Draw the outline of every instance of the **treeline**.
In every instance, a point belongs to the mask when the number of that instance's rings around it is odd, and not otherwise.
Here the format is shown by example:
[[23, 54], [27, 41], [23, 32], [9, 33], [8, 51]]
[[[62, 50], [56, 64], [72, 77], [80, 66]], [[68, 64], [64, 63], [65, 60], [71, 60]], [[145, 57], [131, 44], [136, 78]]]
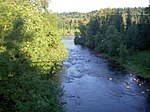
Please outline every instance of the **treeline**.
[[87, 22], [85, 23], [89, 22], [90, 18], [95, 15], [97, 11], [91, 11], [93, 12], [85, 13], [74, 12], [64, 13], [66, 12], [57, 14], [59, 18], [59, 28], [58, 26], [60, 34], [64, 36], [69, 35], [74, 35], [75, 32], [79, 32], [79, 24], [82, 22]]
[[48, 4], [48, 0], [0, 0], [0, 112], [41, 112], [45, 111], [56, 112], [60, 112], [62, 109], [58, 101], [57, 96], [57, 87], [55, 83], [51, 78], [56, 71], [60, 63], [62, 62], [66, 55], [66, 51], [64, 47], [60, 41], [59, 35], [57, 29], [58, 24], [57, 17], [53, 14], [47, 11]]
[[[84, 22], [80, 23], [79, 27], [80, 33], [76, 33], [75, 43], [83, 45], [95, 50], [96, 51], [107, 54], [108, 56], [115, 57], [122, 59], [123, 62], [127, 56], [132, 55], [137, 52], [150, 49], [150, 8], [148, 7], [146, 8], [123, 8], [125, 9], [120, 8], [116, 9], [112, 9], [108, 8], [99, 10], [95, 16], [91, 17], [89, 22], [87, 23]], [[148, 70], [150, 66], [150, 57], [142, 57], [146, 60], [143, 60], [143, 66], [146, 66]]]

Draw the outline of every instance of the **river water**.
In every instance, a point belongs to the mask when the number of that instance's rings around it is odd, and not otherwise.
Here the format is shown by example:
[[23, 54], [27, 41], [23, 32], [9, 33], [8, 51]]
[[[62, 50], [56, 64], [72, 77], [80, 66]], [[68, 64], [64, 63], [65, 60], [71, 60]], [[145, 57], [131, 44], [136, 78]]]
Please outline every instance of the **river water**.
[[66, 112], [150, 112], [150, 83], [144, 79], [140, 79], [133, 75], [128, 73], [124, 68], [117, 65], [109, 61], [108, 61], [87, 48], [77, 45], [74, 44], [73, 40], [67, 40], [63, 39], [62, 41], [65, 45], [68, 51], [68, 58], [64, 61], [63, 66], [64, 64], [64, 68], [60, 76], [60, 81], [63, 92], [63, 94], [61, 98], [61, 101], [64, 107], [65, 111]]

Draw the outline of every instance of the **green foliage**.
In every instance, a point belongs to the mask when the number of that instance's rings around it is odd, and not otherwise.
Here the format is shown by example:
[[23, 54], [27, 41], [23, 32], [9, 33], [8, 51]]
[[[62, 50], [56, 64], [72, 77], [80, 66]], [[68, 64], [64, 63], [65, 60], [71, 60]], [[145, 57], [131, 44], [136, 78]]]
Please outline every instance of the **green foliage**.
[[96, 15], [94, 14], [98, 11], [91, 11], [93, 12], [85, 13], [73, 12], [67, 13], [63, 13], [57, 14], [59, 17], [59, 30], [60, 34], [64, 36], [67, 35], [75, 35], [75, 32], [79, 32], [79, 27], [80, 23], [85, 23], [85, 22], [87, 23], [90, 19], [91, 16]]
[[108, 26], [108, 30], [106, 32], [106, 36], [104, 40], [104, 44], [106, 45], [106, 49], [107, 53], [111, 56], [115, 56], [119, 55], [119, 49], [118, 48], [120, 47], [121, 39], [122, 38], [121, 35], [113, 25], [109, 25], [111, 26]]
[[[48, 112], [46, 111], [54, 112], [58, 112], [63, 111], [58, 101], [57, 94], [57, 86], [51, 78], [52, 74], [54, 74], [59, 66], [58, 65], [62, 62], [66, 55], [66, 51], [60, 40], [57, 30], [57, 17], [53, 14], [48, 12], [41, 4], [42, 0], [31, 2], [32, 1], [14, 0], [10, 1], [6, 0], [1, 0], [0, 11], [0, 100], [1, 98], [0, 105], [0, 111], [3, 112], [28, 112], [26, 111], [33, 112], [35, 111], [40, 112]], [[36, 7], [35, 4], [39, 4]]]
[[8, 79], [2, 80], [0, 84], [0, 100], [1, 98], [0, 105], [0, 111], [3, 112], [44, 112], [62, 112], [63, 110], [59, 103], [57, 102], [58, 100], [56, 96], [57, 92], [57, 87], [56, 83], [51, 80], [50, 77], [45, 78], [45, 76], [38, 76], [35, 74], [36, 75], [31, 75], [29, 76], [23, 75], [15, 77], [12, 77]]
[[126, 34], [125, 40], [127, 47], [129, 50], [130, 54], [132, 54], [135, 50], [139, 49], [141, 41], [140, 43], [140, 41], [138, 37], [138, 27], [135, 25], [133, 25], [129, 27], [127, 31], [127, 36]]

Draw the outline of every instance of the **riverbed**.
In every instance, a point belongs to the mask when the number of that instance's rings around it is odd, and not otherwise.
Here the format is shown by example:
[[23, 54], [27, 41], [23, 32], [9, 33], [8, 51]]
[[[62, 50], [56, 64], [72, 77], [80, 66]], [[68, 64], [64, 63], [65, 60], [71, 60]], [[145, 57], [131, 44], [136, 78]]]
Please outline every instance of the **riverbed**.
[[138, 78], [132, 74], [128, 73], [125, 69], [117, 64], [114, 63], [105, 59], [87, 48], [77, 45], [74, 44], [73, 39], [63, 39], [62, 41], [68, 51], [68, 57], [63, 63], [64, 68], [60, 75], [60, 83], [63, 93], [61, 97], [61, 102], [64, 107], [65, 111], [66, 112], [150, 112], [150, 84], [147, 80]]

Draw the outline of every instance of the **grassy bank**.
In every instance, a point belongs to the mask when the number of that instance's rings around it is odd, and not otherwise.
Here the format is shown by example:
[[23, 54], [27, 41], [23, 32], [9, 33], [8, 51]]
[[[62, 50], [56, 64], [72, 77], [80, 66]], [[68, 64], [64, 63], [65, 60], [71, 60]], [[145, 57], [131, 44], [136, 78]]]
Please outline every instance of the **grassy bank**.
[[110, 60], [114, 60], [118, 62], [127, 69], [130, 70], [128, 71], [134, 73], [134, 75], [140, 76], [146, 78], [150, 78], [150, 50], [145, 50], [147, 51], [141, 51], [136, 53], [132, 55], [127, 56], [120, 58], [122, 57], [112, 57], [107, 54], [103, 54], [103, 56]]
[[150, 78], [150, 50], [146, 50], [148, 51], [141, 51], [133, 55], [129, 56], [128, 56], [123, 60], [125, 61], [118, 60], [122, 65], [128, 68], [133, 71], [136, 71], [137, 75], [139, 75], [143, 77]]

